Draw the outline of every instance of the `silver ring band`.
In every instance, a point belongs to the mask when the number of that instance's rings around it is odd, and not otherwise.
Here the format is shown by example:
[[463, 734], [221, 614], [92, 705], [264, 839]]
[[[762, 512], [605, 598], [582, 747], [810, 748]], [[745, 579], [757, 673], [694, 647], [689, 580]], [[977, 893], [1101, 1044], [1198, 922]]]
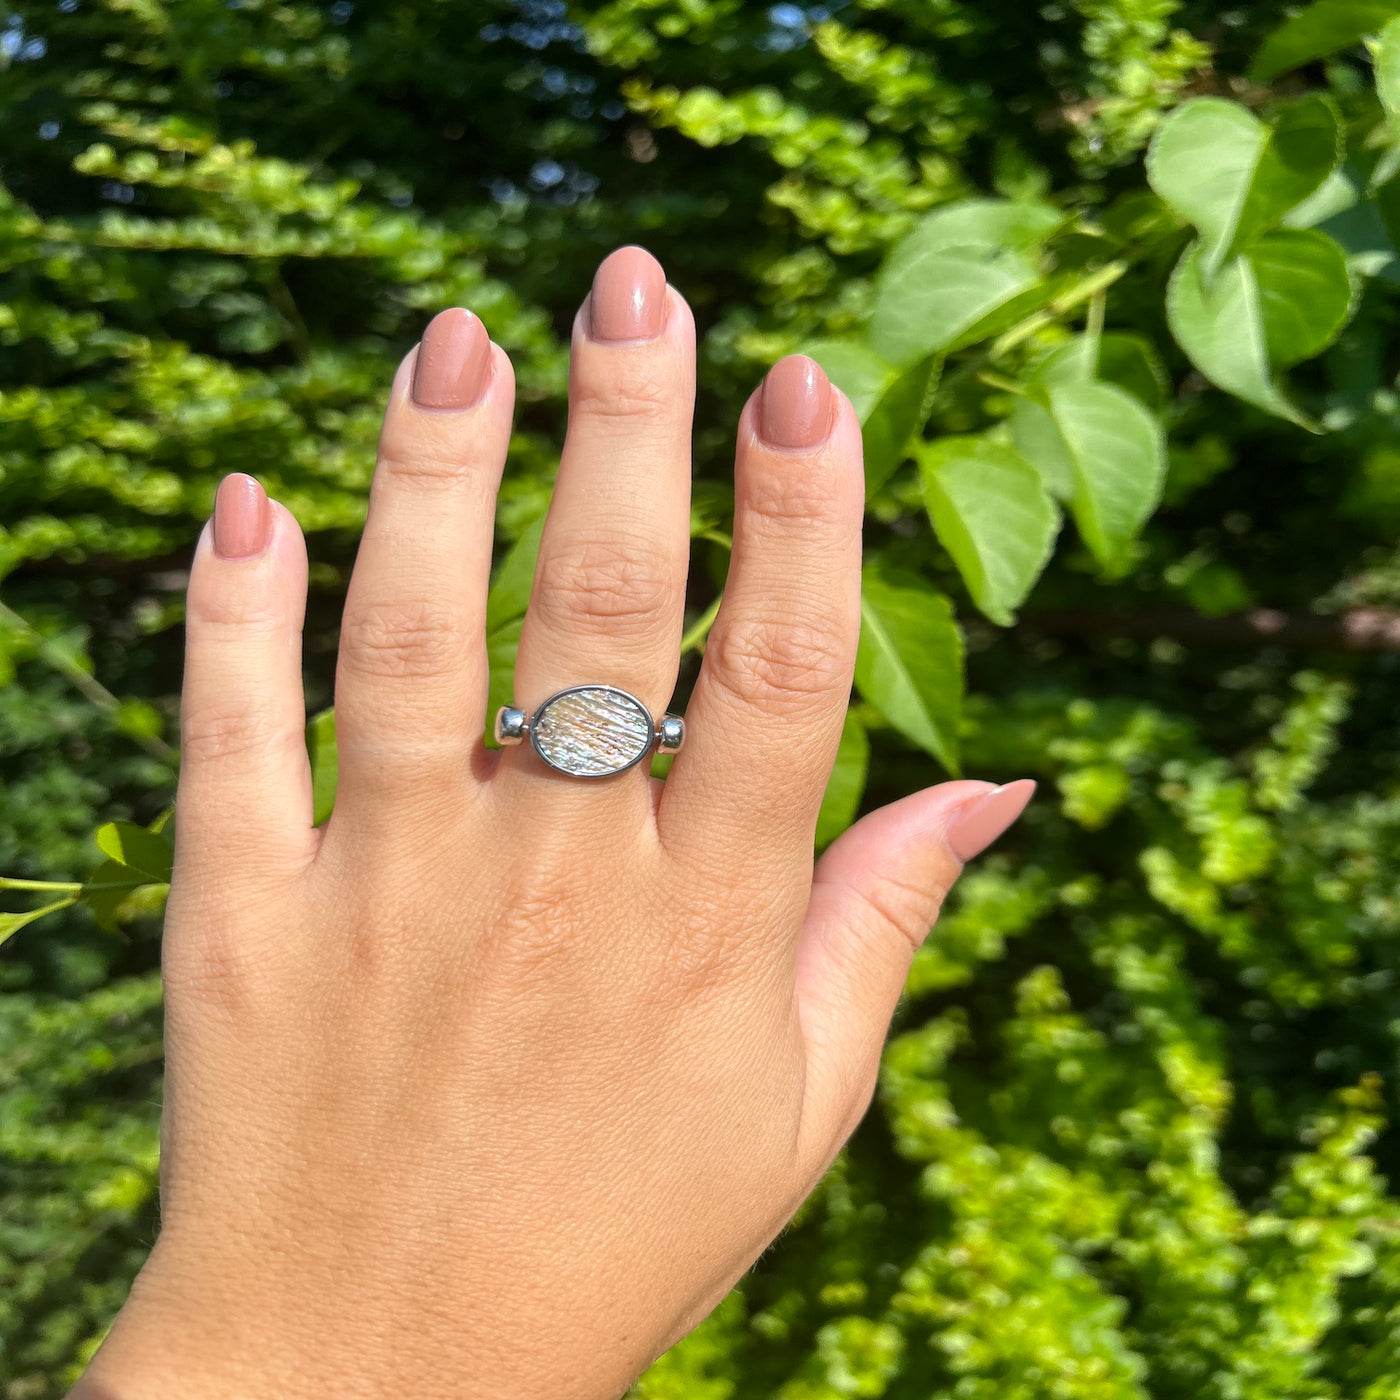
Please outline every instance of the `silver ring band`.
[[618, 687], [602, 684], [582, 684], [563, 689], [545, 699], [531, 715], [513, 706], [502, 706], [495, 717], [494, 735], [502, 746], [519, 745], [527, 736], [536, 752], [548, 766], [574, 777], [605, 777], [630, 769], [653, 751], [674, 754], [681, 749], [685, 735], [684, 719], [669, 712], [657, 721], [639, 699]]

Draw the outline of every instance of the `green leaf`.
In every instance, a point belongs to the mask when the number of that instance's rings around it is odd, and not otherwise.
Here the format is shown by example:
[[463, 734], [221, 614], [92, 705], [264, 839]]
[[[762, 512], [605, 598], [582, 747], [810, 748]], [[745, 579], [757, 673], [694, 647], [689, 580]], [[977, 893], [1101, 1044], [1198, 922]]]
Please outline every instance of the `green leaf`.
[[899, 274], [906, 264], [941, 251], [979, 247], [1028, 253], [1036, 250], [1068, 223], [1071, 216], [1053, 206], [1035, 201], [1018, 202], [976, 198], [944, 206], [925, 216], [890, 253], [885, 271]]
[[543, 513], [527, 527], [502, 561], [488, 593], [486, 623], [487, 632], [493, 631], [512, 618], [522, 617], [527, 609], [545, 518]]
[[1347, 257], [1347, 267], [1355, 278], [1377, 277], [1395, 286], [1400, 283], [1400, 261], [1382, 210], [1386, 200], [1385, 191], [1373, 200], [1366, 196], [1368, 176], [1361, 162], [1347, 162], [1313, 197], [1291, 212], [1284, 222], [1290, 228], [1313, 228], [1335, 240]]
[[166, 722], [158, 711], [147, 702], [139, 699], [128, 698], [121, 701], [113, 717], [120, 732], [137, 739], [162, 736]]
[[[1400, 17], [1390, 20], [1380, 32], [1371, 50], [1374, 67], [1377, 94], [1388, 115], [1393, 118], [1400, 114]], [[1400, 16], [1400, 3], [1395, 10]]]
[[76, 901], [70, 896], [52, 902], [32, 910], [16, 913], [0, 912], [0, 945], [30, 923], [48, 914], [70, 906]]
[[1332, 173], [1315, 192], [1287, 213], [1282, 222], [1282, 227], [1299, 228], [1314, 227], [1352, 208], [1361, 197], [1352, 175], [1351, 168], [1347, 166]]
[[898, 369], [862, 342], [850, 340], [821, 340], [800, 346], [801, 352], [816, 360], [834, 384], [846, 394], [862, 422], [871, 414], [897, 375]]
[[909, 455], [911, 443], [923, 427], [933, 390], [941, 373], [942, 359], [934, 356], [916, 364], [893, 381], [863, 424], [866, 496], [871, 497], [884, 485]]
[[1365, 36], [1380, 32], [1393, 17], [1400, 14], [1400, 0], [1320, 0], [1273, 32], [1264, 43], [1248, 73], [1255, 82], [1268, 83], [1284, 73], [1304, 64], [1358, 44]]
[[941, 761], [950, 774], [958, 775], [957, 732], [961, 710], [963, 641], [949, 600], [917, 576], [868, 565], [863, 573], [862, 621], [855, 675], [860, 694], [906, 738]]
[[1161, 498], [1166, 466], [1165, 438], [1159, 422], [1140, 400], [1117, 386], [1101, 382], [1049, 384], [1019, 402], [1012, 418], [1012, 431], [1019, 453], [1039, 471], [1052, 491], [1068, 501], [1082, 540], [1101, 566], [1111, 574], [1122, 573], [1130, 559], [1129, 546]]
[[955, 562], [977, 607], [992, 621], [1005, 627], [1014, 624], [1013, 610], [1021, 604], [1049, 560], [1061, 518], [1038, 471], [1015, 450], [984, 437], [945, 437], [937, 442], [921, 444], [918, 453], [925, 504], [937, 536]]
[[1354, 290], [1348, 272], [1346, 253], [1338, 243], [1324, 233], [1311, 230], [1279, 230], [1261, 241], [1248, 255], [1257, 280], [1269, 361], [1275, 367], [1286, 368], [1319, 355], [1336, 339], [1353, 310]]
[[1041, 279], [1036, 269], [1021, 254], [985, 246], [939, 249], [891, 260], [878, 279], [870, 333], [872, 347], [895, 365], [906, 366], [952, 347], [1009, 303], [1035, 289]]
[[1109, 332], [1099, 336], [1097, 361], [1094, 357], [1095, 339], [1086, 335], [1077, 336], [1052, 351], [1036, 365], [1029, 380], [1029, 384], [1090, 383], [1099, 380], [1118, 385], [1157, 411], [1164, 409], [1170, 392], [1170, 381], [1155, 348], [1146, 338], [1131, 333]]
[[108, 859], [98, 866], [79, 892], [78, 899], [90, 909], [99, 925], [108, 932], [118, 931], [123, 909], [138, 891], [144, 888], [168, 883], [161, 881], [153, 881], [138, 871], [116, 859]]
[[1246, 255], [1234, 259], [1208, 287], [1201, 273], [1200, 243], [1187, 250], [1171, 277], [1167, 300], [1168, 323], [1176, 340], [1200, 373], [1222, 390], [1269, 413], [1316, 431], [1310, 420], [1285, 398], [1273, 379], [1268, 357], [1268, 340], [1259, 290], [1252, 264]]
[[931, 357], [902, 372], [860, 342], [823, 341], [802, 348], [823, 367], [829, 377], [850, 399], [862, 423], [867, 499], [877, 493], [908, 455], [911, 441], [924, 424], [929, 397], [942, 367], [939, 357]]
[[856, 817], [867, 780], [870, 752], [868, 735], [857, 707], [853, 706], [848, 709], [834, 766], [823, 799], [816, 827], [816, 846], [826, 846], [849, 827]]
[[306, 734], [313, 782], [313, 825], [319, 825], [330, 816], [335, 800], [338, 776], [338, 753], [333, 708], [327, 708], [312, 717], [307, 726]]
[[1160, 125], [1148, 153], [1147, 170], [1151, 187], [1182, 217], [1200, 229], [1205, 280], [1212, 280], [1222, 265], [1320, 188], [1341, 160], [1340, 127], [1329, 100], [1314, 95], [1284, 107], [1268, 126], [1240, 105], [1218, 98], [1202, 98], [1183, 105]]
[[514, 617], [487, 635], [487, 648], [489, 675], [488, 706], [486, 721], [487, 744], [494, 746], [494, 718], [500, 707], [514, 703], [514, 678], [515, 660], [523, 627], [523, 617]]
[[95, 836], [96, 843], [103, 854], [142, 875], [151, 883], [168, 883], [171, 877], [173, 850], [170, 842], [162, 835], [128, 822], [117, 821], [108, 823], [99, 828]]

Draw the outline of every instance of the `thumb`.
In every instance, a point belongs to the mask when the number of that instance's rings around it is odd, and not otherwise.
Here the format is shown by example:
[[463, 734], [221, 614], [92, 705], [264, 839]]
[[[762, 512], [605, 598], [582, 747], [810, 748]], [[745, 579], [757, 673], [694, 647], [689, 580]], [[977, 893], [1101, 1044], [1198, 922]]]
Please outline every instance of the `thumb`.
[[807, 1083], [803, 1130], [824, 1170], [859, 1123], [873, 1095], [885, 1039], [915, 952], [922, 945], [964, 863], [983, 851], [1020, 816], [1037, 787], [1031, 779], [1000, 786], [969, 780], [948, 782], [893, 802], [861, 819], [830, 846], [816, 865], [808, 912], [797, 946], [796, 978], [799, 1011], [807, 1049]]

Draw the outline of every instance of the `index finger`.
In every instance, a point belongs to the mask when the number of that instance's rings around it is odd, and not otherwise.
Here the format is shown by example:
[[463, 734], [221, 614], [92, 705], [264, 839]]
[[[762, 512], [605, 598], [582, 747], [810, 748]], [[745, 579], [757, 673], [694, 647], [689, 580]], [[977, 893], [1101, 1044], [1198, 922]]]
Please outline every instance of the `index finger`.
[[746, 869], [758, 848], [810, 862], [818, 812], [833, 767], [851, 691], [860, 622], [860, 580], [864, 490], [861, 431], [855, 411], [812, 359], [793, 355], [775, 365], [740, 417], [736, 455], [734, 541], [726, 589], [687, 713], [685, 745], [673, 763], [657, 813], [661, 836], [674, 850], [691, 845], [720, 861], [733, 860]]

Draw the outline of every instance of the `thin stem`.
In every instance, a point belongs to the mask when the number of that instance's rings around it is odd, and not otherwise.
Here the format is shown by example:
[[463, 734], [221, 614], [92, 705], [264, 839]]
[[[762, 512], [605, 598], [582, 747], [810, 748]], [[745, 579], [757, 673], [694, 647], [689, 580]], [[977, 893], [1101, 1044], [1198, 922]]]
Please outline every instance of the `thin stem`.
[[1108, 264], [1069, 289], [1043, 309], [1014, 326], [993, 343], [990, 353], [992, 359], [996, 360], [1084, 302], [1091, 300], [1117, 281], [1129, 270], [1130, 264], [1127, 260], [1121, 259]]
[[718, 613], [724, 594], [720, 594], [690, 628], [682, 638], [681, 649], [683, 655], [693, 650], [703, 651], [705, 641]]
[[[73, 686], [96, 706], [111, 713], [120, 710], [122, 702], [28, 623], [22, 616], [0, 601], [0, 615], [29, 636], [35, 643], [38, 656], [67, 679]], [[174, 769], [178, 768], [178, 752], [158, 737], [135, 734], [129, 736], [151, 755]]]
[[31, 890], [64, 890], [76, 893], [82, 889], [82, 882], [52, 882], [0, 876], [0, 889]]
[[1106, 318], [1106, 293], [1101, 289], [1091, 298], [1086, 319], [1086, 334], [1097, 344], [1101, 339], [1104, 331]]
[[994, 389], [1020, 396], [1025, 396], [1026, 392], [1025, 388], [1016, 382], [990, 371], [983, 371], [976, 376], [978, 381]]

